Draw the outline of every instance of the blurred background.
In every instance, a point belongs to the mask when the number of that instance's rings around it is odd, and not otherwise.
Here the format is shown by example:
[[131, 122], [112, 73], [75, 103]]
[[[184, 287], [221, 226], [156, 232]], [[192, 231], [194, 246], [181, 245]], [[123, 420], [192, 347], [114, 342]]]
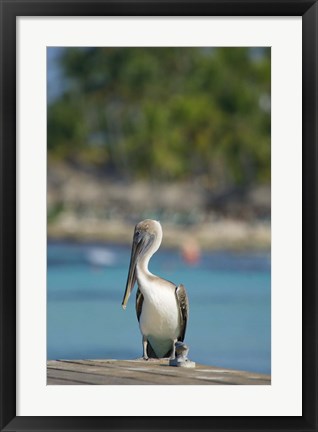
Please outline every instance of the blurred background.
[[142, 355], [141, 338], [132, 297], [125, 312], [120, 308], [128, 271], [132, 235], [135, 224], [146, 217], [160, 220], [164, 234], [162, 246], [149, 263], [151, 271], [178, 284], [185, 283], [190, 301], [190, 317], [186, 338], [190, 348], [190, 358], [199, 363], [269, 373], [271, 369], [270, 332], [270, 217], [271, 213], [270, 192], [270, 48], [68, 48], [52, 47], [47, 49], [47, 114], [48, 176], [47, 183], [48, 227], [47, 358], [136, 358]]

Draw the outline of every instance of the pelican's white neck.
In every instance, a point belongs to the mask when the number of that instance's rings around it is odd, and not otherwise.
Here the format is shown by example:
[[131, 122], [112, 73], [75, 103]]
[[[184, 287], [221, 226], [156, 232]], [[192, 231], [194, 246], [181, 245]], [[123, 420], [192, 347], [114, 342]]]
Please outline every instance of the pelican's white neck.
[[140, 259], [137, 264], [137, 275], [138, 277], [138, 273], [149, 274], [151, 274], [148, 268], [149, 263], [150, 259], [159, 248], [161, 244], [163, 235], [162, 233], [162, 229], [160, 223], [154, 220], [155, 224], [154, 237], [151, 245], [147, 251]]

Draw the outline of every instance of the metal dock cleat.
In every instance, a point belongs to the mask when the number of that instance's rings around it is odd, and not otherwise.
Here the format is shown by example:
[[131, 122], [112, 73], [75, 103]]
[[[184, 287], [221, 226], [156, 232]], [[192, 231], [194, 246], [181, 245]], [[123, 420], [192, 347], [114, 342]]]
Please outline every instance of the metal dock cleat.
[[169, 366], [193, 368], [195, 367], [195, 362], [191, 361], [187, 358], [189, 350], [189, 347], [184, 343], [178, 340], [175, 344], [175, 358], [169, 360]]

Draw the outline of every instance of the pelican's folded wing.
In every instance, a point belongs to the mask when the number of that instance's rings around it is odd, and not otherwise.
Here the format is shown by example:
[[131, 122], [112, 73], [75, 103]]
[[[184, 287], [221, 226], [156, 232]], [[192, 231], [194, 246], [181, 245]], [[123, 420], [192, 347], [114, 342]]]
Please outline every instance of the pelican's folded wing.
[[189, 304], [188, 297], [186, 291], [186, 290], [183, 284], [180, 284], [180, 285], [176, 287], [176, 291], [177, 302], [179, 306], [180, 314], [180, 334], [178, 338], [179, 341], [183, 341], [185, 336], [186, 328], [189, 315]]
[[136, 312], [138, 321], [140, 320], [141, 310], [142, 312], [142, 306], [144, 299], [143, 295], [138, 287], [136, 295], [136, 305], [135, 303], [136, 308]]

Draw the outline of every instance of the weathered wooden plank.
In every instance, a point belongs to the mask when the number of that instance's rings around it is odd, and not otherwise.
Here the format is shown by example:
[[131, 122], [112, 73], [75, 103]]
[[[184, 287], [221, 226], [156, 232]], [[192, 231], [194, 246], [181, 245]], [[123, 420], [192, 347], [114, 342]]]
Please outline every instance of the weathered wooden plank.
[[242, 371], [238, 371], [197, 364], [195, 368], [179, 368], [169, 366], [167, 359], [153, 360], [146, 361], [139, 359], [137, 360], [56, 360], [47, 362], [47, 384], [52, 385], [147, 385], [155, 384], [162, 385], [271, 385], [271, 379], [270, 375], [266, 375]]

